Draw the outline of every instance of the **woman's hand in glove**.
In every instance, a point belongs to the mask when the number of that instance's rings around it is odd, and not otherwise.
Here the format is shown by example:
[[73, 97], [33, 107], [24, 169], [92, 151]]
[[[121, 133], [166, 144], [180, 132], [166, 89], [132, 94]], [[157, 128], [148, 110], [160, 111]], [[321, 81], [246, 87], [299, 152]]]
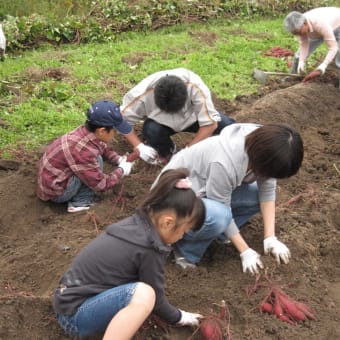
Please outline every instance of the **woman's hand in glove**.
[[243, 272], [245, 273], [249, 271], [252, 275], [258, 273], [258, 267], [262, 269], [264, 268], [263, 264], [260, 258], [260, 254], [257, 253], [257, 252], [250, 248], [248, 248], [240, 254], [242, 264]]
[[264, 247], [264, 251], [265, 255], [270, 254], [272, 254], [275, 258], [279, 265], [281, 261], [286, 264], [288, 263], [291, 255], [289, 250], [286, 246], [286, 245], [279, 241], [276, 236], [272, 236], [264, 239], [263, 243]]

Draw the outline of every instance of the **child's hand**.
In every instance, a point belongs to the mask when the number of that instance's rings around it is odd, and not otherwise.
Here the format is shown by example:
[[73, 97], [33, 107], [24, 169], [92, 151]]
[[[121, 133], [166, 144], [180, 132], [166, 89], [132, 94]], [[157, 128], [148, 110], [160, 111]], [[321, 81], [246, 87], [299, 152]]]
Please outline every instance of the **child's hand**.
[[123, 171], [123, 175], [126, 176], [130, 174], [133, 163], [129, 162], [128, 162], [124, 160], [120, 162], [118, 167], [122, 169]]
[[179, 322], [177, 324], [181, 326], [198, 326], [199, 324], [199, 319], [203, 318], [203, 316], [201, 314], [186, 312], [182, 310], [180, 310], [181, 314], [181, 318]]

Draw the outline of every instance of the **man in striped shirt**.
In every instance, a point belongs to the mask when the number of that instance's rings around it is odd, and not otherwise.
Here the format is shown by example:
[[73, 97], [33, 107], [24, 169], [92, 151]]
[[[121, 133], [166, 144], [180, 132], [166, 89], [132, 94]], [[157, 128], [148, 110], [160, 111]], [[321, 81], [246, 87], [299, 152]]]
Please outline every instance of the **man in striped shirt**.
[[214, 134], [219, 134], [224, 127], [234, 122], [234, 120], [220, 113], [216, 110], [212, 101], [210, 90], [200, 77], [192, 71], [182, 68], [161, 71], [150, 75], [129, 91], [123, 98], [121, 109], [122, 115], [131, 125], [143, 120], [142, 142], [134, 131], [127, 137], [129, 142], [140, 151], [140, 157], [151, 164], [159, 157], [166, 160], [177, 150], [170, 137], [176, 133], [183, 131], [196, 133], [188, 146], [190, 146]]

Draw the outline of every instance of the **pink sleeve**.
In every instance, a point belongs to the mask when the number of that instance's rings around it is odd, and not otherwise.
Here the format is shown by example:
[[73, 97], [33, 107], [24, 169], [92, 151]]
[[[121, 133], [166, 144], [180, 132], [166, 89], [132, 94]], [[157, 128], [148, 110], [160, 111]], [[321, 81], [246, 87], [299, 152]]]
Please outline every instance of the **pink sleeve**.
[[299, 36], [299, 49], [300, 55], [299, 57], [300, 61], [305, 61], [307, 57], [309, 49], [309, 46], [308, 37], [304, 36]]
[[333, 30], [332, 26], [325, 22], [326, 21], [321, 21], [314, 24], [314, 30], [322, 36], [323, 40], [324, 40], [328, 47], [328, 52], [324, 60], [324, 63], [329, 64], [334, 58], [338, 50], [338, 46]]

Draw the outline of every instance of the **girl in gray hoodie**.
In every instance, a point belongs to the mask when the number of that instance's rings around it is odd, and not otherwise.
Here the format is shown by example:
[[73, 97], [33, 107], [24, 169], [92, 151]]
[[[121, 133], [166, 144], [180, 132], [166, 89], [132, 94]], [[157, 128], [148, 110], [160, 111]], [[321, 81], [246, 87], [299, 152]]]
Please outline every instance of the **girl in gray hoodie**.
[[167, 258], [171, 251], [171, 244], [175, 243], [194, 226], [198, 228], [203, 224], [205, 217], [205, 210], [202, 200], [196, 196], [187, 177], [189, 173], [187, 169], [177, 169], [165, 173], [154, 188], [149, 193], [135, 214], [121, 221], [111, 225], [104, 232], [91, 242], [77, 255], [68, 271], [62, 276], [55, 292], [53, 306], [60, 324], [65, 331], [72, 335], [83, 337], [105, 332], [104, 339], [130, 339], [137, 331], [149, 314], [153, 313], [168, 323], [181, 326], [188, 325], [198, 325], [201, 315], [183, 311], [169, 303], [164, 293], [164, 269]]

